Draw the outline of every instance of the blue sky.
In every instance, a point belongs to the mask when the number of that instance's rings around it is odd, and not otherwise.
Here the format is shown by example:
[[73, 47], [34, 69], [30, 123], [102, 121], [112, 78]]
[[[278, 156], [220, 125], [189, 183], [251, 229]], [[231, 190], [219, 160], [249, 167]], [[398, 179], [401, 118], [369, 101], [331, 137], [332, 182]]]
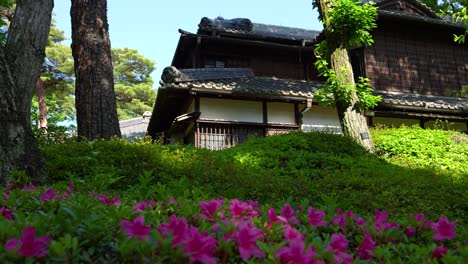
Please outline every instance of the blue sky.
[[[228, 1], [214, 0], [203, 0], [199, 1], [189, 0], [136, 0], [132, 1], [122, 0], [108, 0], [108, 10], [109, 28], [112, 47], [125, 47], [136, 49], [142, 54], [156, 62], [156, 70], [152, 75], [155, 82], [154, 88], [157, 88], [162, 69], [170, 65], [179, 37], [178, 29], [180, 28], [195, 33], [201, 18], [205, 16], [211, 18], [221, 16], [227, 19], [242, 17], [248, 18], [253, 22], [311, 29], [320, 30], [322, 26], [318, 19], [317, 11], [312, 9], [312, 2], [304, 0], [296, 1], [272, 0], [232, 0]], [[70, 0], [55, 0], [54, 13], [58, 28], [64, 30], [67, 37], [71, 39], [70, 10]], [[70, 44], [69, 40], [64, 44]]]

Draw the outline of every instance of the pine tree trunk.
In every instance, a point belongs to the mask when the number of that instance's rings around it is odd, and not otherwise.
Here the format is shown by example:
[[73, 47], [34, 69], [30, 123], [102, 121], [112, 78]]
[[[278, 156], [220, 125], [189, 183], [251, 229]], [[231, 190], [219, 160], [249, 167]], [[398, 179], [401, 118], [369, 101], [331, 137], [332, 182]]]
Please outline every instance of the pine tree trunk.
[[[354, 109], [358, 98], [356, 92], [353, 90], [351, 95], [352, 99], [350, 105], [342, 105], [338, 104], [336, 106], [340, 122], [344, 135], [351, 138], [372, 153], [374, 153], [375, 149], [368, 127], [366, 118], [363, 113]], [[344, 44], [337, 40], [333, 34], [327, 30], [328, 24], [324, 22], [325, 34], [330, 50], [330, 61], [332, 69], [336, 72], [338, 79], [342, 80], [352, 85], [355, 85], [353, 71], [349, 56], [349, 50]], [[317, 0], [319, 3], [319, 10], [322, 17], [324, 17], [330, 9], [330, 0]]]
[[36, 83], [36, 94], [38, 99], [39, 111], [39, 117], [37, 121], [37, 125], [38, 129], [42, 129], [46, 131], [47, 131], [48, 126], [47, 115], [47, 108], [45, 100], [44, 82], [39, 78], [38, 79]]
[[77, 114], [78, 136], [90, 139], [95, 139], [100, 138], [109, 139], [114, 136], [121, 136], [117, 114], [116, 99], [114, 90], [113, 71], [111, 56], [111, 51], [107, 19], [107, 0], [72, 0], [71, 12], [72, 26], [72, 50], [74, 61], [76, 80], [75, 97]]
[[35, 84], [40, 74], [41, 68], [45, 55], [45, 48], [49, 32], [53, 5], [53, 0], [17, 0], [14, 18], [9, 29], [7, 43], [4, 49], [0, 47], [0, 179], [0, 183], [4, 185], [9, 181], [10, 172], [16, 170], [26, 171], [34, 184], [40, 184], [45, 182], [47, 175], [45, 163], [37, 147], [31, 128], [30, 116], [32, 95], [35, 89]]

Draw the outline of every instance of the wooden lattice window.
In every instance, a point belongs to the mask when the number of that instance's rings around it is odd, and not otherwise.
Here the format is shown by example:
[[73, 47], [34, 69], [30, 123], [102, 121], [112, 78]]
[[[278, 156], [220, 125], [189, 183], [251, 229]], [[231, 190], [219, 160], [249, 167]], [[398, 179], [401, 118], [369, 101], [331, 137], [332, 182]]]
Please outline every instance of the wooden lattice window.
[[253, 137], [262, 137], [264, 134], [264, 127], [260, 126], [250, 125], [226, 124], [206, 123], [198, 123], [195, 139], [196, 147], [209, 149], [212, 150], [220, 150], [232, 147], [239, 144], [244, 143], [248, 138]]

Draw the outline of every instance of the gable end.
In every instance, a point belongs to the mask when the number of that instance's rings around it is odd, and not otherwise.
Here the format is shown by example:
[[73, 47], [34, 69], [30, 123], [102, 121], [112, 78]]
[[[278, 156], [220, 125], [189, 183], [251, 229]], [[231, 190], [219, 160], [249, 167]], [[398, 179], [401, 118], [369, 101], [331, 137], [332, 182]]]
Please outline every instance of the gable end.
[[435, 18], [439, 18], [435, 12], [425, 5], [417, 0], [391, 0], [385, 1], [385, 0], [377, 4], [380, 10], [385, 10], [402, 13], [404, 14], [423, 17]]

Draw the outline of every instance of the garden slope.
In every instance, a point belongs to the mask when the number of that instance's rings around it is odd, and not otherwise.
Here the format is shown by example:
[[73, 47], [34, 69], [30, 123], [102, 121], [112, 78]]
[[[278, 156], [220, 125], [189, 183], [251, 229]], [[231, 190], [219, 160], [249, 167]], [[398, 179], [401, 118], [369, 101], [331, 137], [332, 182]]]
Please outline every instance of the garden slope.
[[[371, 155], [359, 146], [342, 136], [314, 133], [296, 133], [251, 140], [247, 143], [228, 150], [216, 152], [180, 146], [165, 146], [147, 143], [131, 143], [123, 141], [100, 141], [81, 143], [70, 141], [64, 144], [43, 145], [42, 149], [47, 160], [52, 181], [73, 180], [98, 185], [103, 189], [110, 189], [120, 193], [138, 191], [142, 185], [154, 186], [158, 183], [172, 186], [175, 197], [182, 191], [196, 188], [211, 197], [223, 196], [229, 198], [251, 199], [278, 206], [283, 200], [298, 201], [308, 199], [315, 205], [324, 207], [349, 209], [363, 213], [377, 209], [384, 209], [399, 215], [420, 211], [433, 218], [444, 215], [463, 223], [467, 223], [468, 199], [467, 161], [468, 143], [466, 135], [450, 132], [404, 128], [400, 130], [374, 131], [374, 137], [379, 156]], [[437, 163], [431, 164], [435, 154], [427, 149], [437, 149]], [[441, 142], [428, 140], [431, 138], [445, 138]], [[427, 132], [427, 138], [419, 136]], [[439, 150], [440, 144], [443, 144], [443, 150]], [[404, 137], [399, 133], [408, 133]]]

